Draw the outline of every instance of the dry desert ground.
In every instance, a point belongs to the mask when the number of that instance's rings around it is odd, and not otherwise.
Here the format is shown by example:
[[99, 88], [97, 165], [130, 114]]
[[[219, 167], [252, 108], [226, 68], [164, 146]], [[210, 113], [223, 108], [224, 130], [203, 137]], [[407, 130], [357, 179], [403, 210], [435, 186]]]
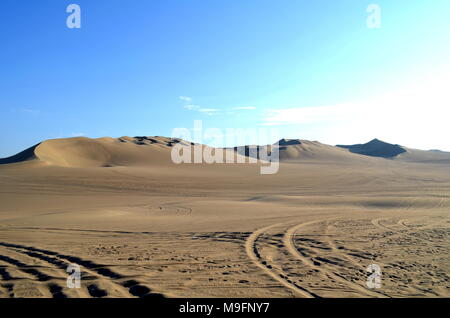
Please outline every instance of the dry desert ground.
[[[289, 143], [280, 150], [281, 164], [278, 174], [260, 175], [260, 164], [175, 164], [169, 159], [173, 141], [162, 137], [124, 139], [104, 138], [99, 139], [77, 138], [47, 141], [0, 164], [0, 297], [328, 297], [450, 297], [450, 291], [450, 160], [443, 154], [409, 150], [393, 158], [374, 157], [353, 153], [346, 149], [305, 141]], [[366, 284], [369, 274], [365, 269], [371, 264], [380, 265], [382, 288], [369, 289]], [[82, 271], [81, 288], [67, 288], [68, 264], [78, 264]]]

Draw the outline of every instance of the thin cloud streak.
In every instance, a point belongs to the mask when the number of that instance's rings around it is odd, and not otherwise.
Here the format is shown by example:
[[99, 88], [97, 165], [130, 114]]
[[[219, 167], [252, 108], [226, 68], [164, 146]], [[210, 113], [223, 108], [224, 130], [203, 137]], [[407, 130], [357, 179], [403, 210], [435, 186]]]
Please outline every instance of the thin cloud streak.
[[187, 96], [179, 96], [179, 99], [189, 103], [192, 102], [192, 98]]
[[179, 96], [179, 99], [187, 103], [183, 107], [188, 110], [193, 111], [195, 111], [209, 115], [217, 114], [221, 114], [224, 113], [230, 115], [236, 113], [233, 111], [238, 111], [255, 110], [256, 108], [257, 107], [250, 106], [236, 107], [229, 109], [225, 109], [206, 107], [202, 107], [198, 105], [192, 104], [193, 99], [189, 97], [185, 96]]
[[258, 108], [251, 106], [245, 106], [243, 107], [235, 107], [231, 109], [233, 110], [255, 110]]

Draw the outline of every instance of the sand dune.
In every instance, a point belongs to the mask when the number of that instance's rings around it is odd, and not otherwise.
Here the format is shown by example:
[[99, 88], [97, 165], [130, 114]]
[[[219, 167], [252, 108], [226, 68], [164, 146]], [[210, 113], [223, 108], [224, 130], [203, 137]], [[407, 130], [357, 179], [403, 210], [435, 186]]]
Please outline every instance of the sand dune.
[[281, 139], [275, 144], [262, 146], [258, 145], [249, 145], [231, 148], [241, 155], [261, 159], [265, 159], [259, 155], [265, 147], [270, 154], [272, 151], [277, 150], [279, 155], [279, 160], [282, 162], [294, 162], [315, 161], [332, 162], [341, 161], [345, 162], [364, 161], [370, 162], [373, 158], [350, 152], [348, 150], [333, 146], [324, 144], [317, 141], [312, 141], [296, 139]]
[[350, 152], [365, 155], [377, 157], [392, 158], [407, 151], [404, 148], [398, 145], [395, 145], [384, 142], [377, 139], [374, 139], [369, 142], [365, 144], [347, 145], [336, 145], [339, 147], [349, 149]]
[[[237, 147], [233, 148], [239, 154], [260, 159], [264, 158], [259, 155], [265, 146], [270, 154], [274, 150], [278, 151], [280, 161], [293, 162], [298, 162], [311, 160], [320, 161], [337, 161], [342, 160], [346, 161], [359, 160], [371, 160], [369, 158], [356, 155], [338, 147], [323, 144], [316, 141], [312, 141], [296, 139], [283, 139], [272, 145], [261, 146], [257, 145]], [[253, 154], [251, 149], [257, 150]]]
[[100, 167], [117, 166], [150, 165], [169, 164], [171, 147], [175, 144], [183, 141], [175, 139], [160, 137], [123, 137], [115, 139], [108, 137], [93, 139], [82, 137], [72, 138], [47, 140], [21, 153], [9, 158], [1, 159], [0, 164], [11, 163], [16, 163], [31, 160], [38, 160], [47, 164], [66, 167]]
[[359, 156], [337, 147], [323, 144], [317, 141], [299, 140], [290, 140], [282, 139], [279, 143], [279, 152], [281, 161], [297, 161], [310, 160], [333, 161], [339, 161], [370, 160], [370, 158]]
[[[172, 165], [171, 152], [175, 144], [193, 147], [194, 143], [178, 139], [157, 136], [155, 137], [124, 137], [116, 138], [106, 137], [95, 139], [83, 137], [47, 140], [9, 158], [0, 159], [0, 164], [7, 164], [31, 161], [38, 161], [46, 164], [67, 167], [101, 167], [124, 166], [147, 166]], [[415, 162], [429, 162], [434, 161], [444, 163], [450, 163], [450, 153], [435, 151], [424, 151], [391, 144], [375, 139], [368, 143], [348, 146], [341, 145], [335, 146], [326, 145], [316, 141], [312, 141], [296, 139], [282, 139], [275, 144], [267, 146], [269, 156], [276, 147], [279, 153], [279, 159], [286, 162], [319, 161], [329, 161], [333, 162], [340, 161], [350, 162], [357, 161], [371, 161], [377, 157]], [[267, 159], [260, 156], [263, 146], [256, 145], [246, 146], [231, 148], [210, 148], [214, 151], [234, 151], [237, 156], [245, 156], [260, 159]], [[256, 149], [255, 153], [250, 149]], [[208, 146], [202, 145], [203, 149]]]
[[351, 152], [374, 157], [379, 157], [412, 162], [423, 162], [450, 163], [450, 153], [437, 150], [433, 150], [427, 151], [409, 148], [395, 144], [391, 144], [377, 139], [374, 139], [366, 144], [346, 145], [337, 145], [337, 147], [347, 149]]
[[[175, 138], [170, 138], [157, 136], [151, 137], [125, 137], [116, 138], [106, 137], [94, 139], [83, 137], [47, 140], [18, 154], [8, 158], [0, 159], [0, 164], [8, 164], [29, 162], [65, 167], [102, 167], [125, 166], [174, 166], [171, 156], [172, 148], [179, 144], [190, 148], [191, 153], [190, 160], [193, 163], [194, 149], [194, 143]], [[202, 152], [205, 148], [209, 148], [214, 154], [214, 151], [223, 151], [224, 158], [229, 149], [215, 149], [204, 145], [200, 145]], [[238, 155], [240, 154], [234, 154], [235, 162]]]
[[397, 156], [396, 159], [401, 160], [412, 162], [435, 163], [450, 164], [450, 152], [437, 151], [429, 150], [431, 151], [426, 151], [408, 148], [405, 147], [405, 152]]

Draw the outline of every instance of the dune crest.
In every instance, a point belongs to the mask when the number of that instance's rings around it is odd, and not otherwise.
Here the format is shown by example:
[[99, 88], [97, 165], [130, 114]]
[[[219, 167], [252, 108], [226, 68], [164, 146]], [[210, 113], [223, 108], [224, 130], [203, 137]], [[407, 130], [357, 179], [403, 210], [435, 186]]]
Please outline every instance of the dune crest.
[[180, 140], [162, 137], [125, 137], [117, 138], [105, 137], [96, 139], [92, 139], [84, 137], [75, 137], [77, 138], [54, 139], [45, 141], [22, 152], [14, 156], [0, 160], [0, 164], [20, 163], [26, 161], [39, 161], [51, 165], [66, 167], [97, 167], [120, 166], [142, 166], [160, 164], [171, 164], [170, 157], [171, 148], [175, 143], [184, 142]]

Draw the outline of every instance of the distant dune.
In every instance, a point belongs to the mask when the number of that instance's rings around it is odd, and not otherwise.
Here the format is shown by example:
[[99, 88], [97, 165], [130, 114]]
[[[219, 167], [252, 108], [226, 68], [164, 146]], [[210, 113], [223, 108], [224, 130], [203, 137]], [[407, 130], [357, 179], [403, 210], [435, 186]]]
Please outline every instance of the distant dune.
[[399, 160], [412, 162], [429, 163], [433, 163], [450, 164], [450, 152], [438, 151], [433, 150], [427, 151], [419, 150], [417, 149], [405, 148], [407, 151], [397, 156], [395, 159]]
[[446, 152], [438, 150], [431, 150], [427, 151], [409, 148], [396, 144], [392, 144], [376, 139], [364, 144], [344, 145], [337, 145], [337, 147], [348, 149], [350, 152], [368, 156], [379, 157], [412, 162], [423, 162], [446, 163], [450, 163], [450, 152]]
[[[241, 155], [263, 159], [259, 155], [263, 147], [267, 147], [269, 154], [277, 148], [279, 152], [279, 160], [282, 162], [298, 162], [315, 160], [313, 161], [353, 161], [370, 160], [370, 158], [351, 153], [344, 149], [337, 147], [324, 144], [317, 141], [312, 141], [296, 139], [282, 139], [275, 144], [266, 146], [250, 145], [232, 148]], [[251, 151], [252, 148], [259, 150], [256, 153]]]
[[360, 161], [367, 161], [373, 159], [392, 159], [404, 161], [423, 162], [450, 163], [450, 153], [437, 150], [426, 151], [422, 150], [412, 149], [398, 145], [388, 143], [375, 139], [365, 144], [331, 146], [316, 141], [312, 141], [297, 139], [283, 139], [272, 145], [264, 146], [250, 145], [231, 148], [235, 151], [242, 155], [259, 158], [259, 155], [251, 152], [251, 148], [256, 148], [259, 152], [262, 147], [268, 147], [269, 152], [278, 146], [280, 162], [298, 162], [314, 160], [315, 161], [326, 161], [330, 162], [345, 161], [349, 162]]
[[282, 139], [279, 143], [279, 152], [281, 161], [290, 161], [288, 162], [307, 160], [332, 161], [342, 161], [361, 160], [368, 159], [355, 155], [337, 147], [324, 144], [317, 141], [299, 140], [289, 139], [291, 140]]
[[[179, 143], [188, 146], [194, 145], [192, 142], [160, 136], [148, 137], [124, 137], [116, 138], [106, 137], [94, 139], [83, 137], [47, 140], [8, 158], [0, 159], [0, 164], [9, 164], [29, 162], [66, 167], [101, 167], [124, 166], [147, 166], [172, 165], [171, 156], [172, 147]], [[376, 157], [416, 162], [427, 162], [450, 163], [450, 153], [439, 151], [426, 151], [411, 149], [398, 145], [391, 144], [375, 139], [365, 144], [332, 146], [313, 141], [294, 139], [282, 139], [275, 144], [266, 146], [269, 154], [277, 147], [279, 152], [279, 159], [283, 162], [295, 162], [314, 161], [335, 162], [340, 161], [344, 162], [365, 161], [372, 160]], [[253, 157], [259, 159], [263, 159], [260, 155], [263, 146], [247, 146], [219, 149], [227, 151], [234, 151], [237, 156]], [[252, 153], [251, 148], [259, 150]]]
[[342, 148], [349, 149], [350, 152], [370, 156], [388, 158], [392, 158], [407, 151], [405, 149], [398, 145], [391, 144], [381, 141], [377, 139], [373, 139], [373, 140], [369, 142], [364, 144], [346, 145], [336, 145]]

